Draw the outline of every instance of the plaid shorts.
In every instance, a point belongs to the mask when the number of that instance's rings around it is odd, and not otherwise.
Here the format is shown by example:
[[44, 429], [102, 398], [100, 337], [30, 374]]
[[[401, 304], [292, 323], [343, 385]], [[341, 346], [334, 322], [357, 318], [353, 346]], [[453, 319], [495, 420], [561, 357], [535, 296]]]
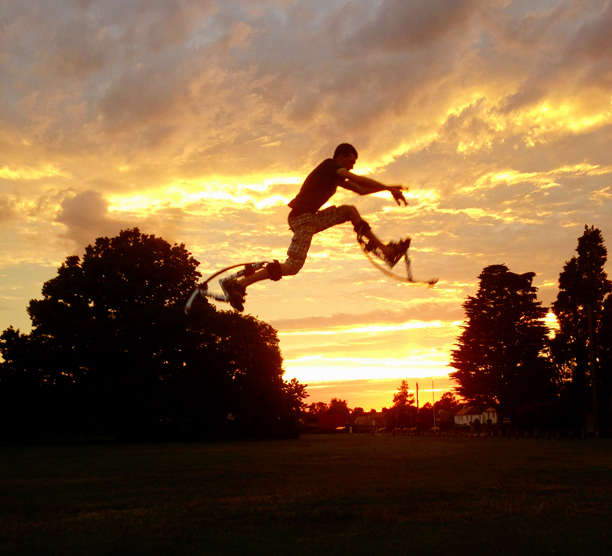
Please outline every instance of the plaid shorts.
[[312, 239], [313, 235], [324, 230], [336, 225], [346, 222], [350, 220], [349, 211], [349, 206], [343, 205], [339, 207], [332, 206], [320, 211], [315, 214], [308, 213], [295, 217], [290, 217], [288, 220], [289, 226], [294, 234], [290, 245], [287, 252], [288, 257], [284, 264], [292, 266], [297, 272], [302, 268], [305, 263]]

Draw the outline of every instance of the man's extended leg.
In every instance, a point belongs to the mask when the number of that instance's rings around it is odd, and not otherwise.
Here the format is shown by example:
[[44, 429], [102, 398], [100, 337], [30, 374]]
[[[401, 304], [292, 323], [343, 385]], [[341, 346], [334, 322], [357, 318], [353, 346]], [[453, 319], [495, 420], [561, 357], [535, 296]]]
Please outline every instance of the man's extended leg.
[[[270, 264], [251, 275], [243, 277], [236, 281], [245, 289], [249, 286], [257, 282], [268, 279], [272, 279], [269, 267], [276, 267], [280, 272], [280, 277], [297, 274], [298, 270], [295, 269], [295, 266], [289, 265], [285, 263], [280, 263], [276, 262]], [[275, 274], [274, 279], [281, 279], [275, 277], [279, 274]]]
[[[287, 253], [288, 257], [285, 263], [274, 262], [248, 276], [228, 281], [221, 281], [222, 290], [229, 297], [230, 303], [236, 310], [243, 311], [247, 287], [257, 282], [268, 279], [279, 280], [284, 276], [297, 274], [304, 265], [313, 235], [317, 232], [317, 226], [315, 222], [317, 214], [304, 214], [289, 221], [290, 227], [294, 234]], [[343, 221], [349, 220], [346, 217]]]
[[235, 282], [244, 289], [255, 283], [266, 279], [279, 280], [284, 276], [294, 275], [298, 273], [304, 265], [311, 242], [314, 234], [333, 225], [348, 221], [348, 216], [337, 215], [333, 221], [330, 217], [332, 212], [327, 210], [316, 214], [305, 214], [289, 221], [290, 228], [294, 233], [292, 240], [287, 252], [287, 260], [283, 263], [274, 262], [251, 275], [241, 278]]

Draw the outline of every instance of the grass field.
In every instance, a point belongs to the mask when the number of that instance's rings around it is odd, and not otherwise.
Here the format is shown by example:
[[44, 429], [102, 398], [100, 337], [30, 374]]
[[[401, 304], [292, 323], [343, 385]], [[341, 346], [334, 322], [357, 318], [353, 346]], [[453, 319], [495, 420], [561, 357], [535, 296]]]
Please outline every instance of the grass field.
[[612, 440], [565, 440], [438, 438], [345, 435], [305, 436], [295, 441], [126, 445], [109, 443], [53, 446], [0, 446], [0, 553], [8, 555], [310, 555], [440, 554], [451, 555], [612, 555]]

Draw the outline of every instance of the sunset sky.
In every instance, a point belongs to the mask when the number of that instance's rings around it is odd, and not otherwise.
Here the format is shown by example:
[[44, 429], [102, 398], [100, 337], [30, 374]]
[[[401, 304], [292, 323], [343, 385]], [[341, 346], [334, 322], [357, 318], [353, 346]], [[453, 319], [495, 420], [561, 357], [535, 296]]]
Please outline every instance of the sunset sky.
[[306, 266], [297, 276], [251, 286], [245, 310], [278, 328], [287, 374], [309, 384], [307, 403], [339, 397], [366, 409], [389, 406], [402, 378], [422, 389], [422, 402], [431, 400], [432, 376], [438, 395], [450, 386], [448, 361], [464, 317], [462, 303], [477, 290], [479, 273], [490, 264], [506, 264], [513, 273], [535, 272], [540, 301], [547, 306], [556, 298], [558, 274], [573, 255], [585, 225], [596, 225], [610, 246], [612, 225], [612, 2], [591, 0], [0, 0], [0, 328], [31, 329], [26, 307], [69, 254], [82, 255], [87, 244], [132, 226], [186, 247], [200, 263], [204, 276], [228, 265], [251, 260], [284, 260], [291, 235], [286, 224], [287, 206], [307, 174], [341, 142], [350, 142], [360, 151], [355, 171], [386, 183], [408, 185], [409, 207], [398, 207], [387, 193], [363, 198], [348, 192], [335, 196], [333, 203], [354, 203], [384, 241], [411, 235], [415, 277], [441, 279], [435, 289], [398, 283], [373, 268], [358, 247], [350, 223], [316, 235]]

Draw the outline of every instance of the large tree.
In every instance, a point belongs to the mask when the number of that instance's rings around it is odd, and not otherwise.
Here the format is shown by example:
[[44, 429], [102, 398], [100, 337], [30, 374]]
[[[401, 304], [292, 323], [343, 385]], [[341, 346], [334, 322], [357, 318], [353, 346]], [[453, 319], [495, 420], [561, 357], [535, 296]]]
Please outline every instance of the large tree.
[[543, 320], [547, 312], [537, 300], [537, 290], [532, 283], [535, 273], [514, 274], [504, 265], [493, 265], [485, 268], [479, 277], [480, 283], [476, 297], [468, 297], [463, 306], [466, 312], [466, 320], [456, 346], [452, 353], [451, 366], [457, 369], [449, 375], [458, 383], [456, 390], [465, 400], [476, 404], [491, 405], [497, 407], [502, 416], [513, 417], [518, 409], [528, 404], [548, 399], [554, 392], [554, 373], [546, 355], [548, 329]]
[[72, 432], [95, 426], [127, 438], [159, 433], [216, 436], [231, 433], [256, 436], [285, 434], [296, 424], [305, 388], [297, 382], [285, 383], [276, 330], [263, 322], [231, 312], [219, 312], [206, 301], [199, 302], [188, 319], [181, 307], [196, 283], [198, 262], [180, 245], [171, 246], [165, 240], [133, 230], [123, 231], [115, 238], [100, 238], [86, 249], [84, 257], [69, 256], [59, 269], [57, 276], [43, 285], [43, 299], [30, 301], [29, 310], [33, 328], [29, 335], [10, 328], [0, 336], [0, 350], [5, 361], [0, 372], [0, 395], [6, 417], [15, 427], [49, 434]]
[[[612, 290], [612, 283], [608, 279], [604, 267], [607, 260], [607, 251], [600, 230], [594, 227], [585, 226], [583, 235], [578, 239], [577, 256], [566, 263], [559, 277], [559, 289], [557, 300], [551, 305], [560, 326], [551, 343], [552, 352], [555, 364], [561, 369], [567, 393], [577, 417], [593, 410], [597, 403], [593, 396], [596, 391], [602, 402], [609, 404], [609, 394], [604, 395], [608, 382], [609, 369], [599, 367], [601, 360], [605, 358], [608, 347], [608, 326], [604, 318], [606, 300]], [[597, 382], [593, 385], [593, 372]], [[597, 388], [601, 380], [601, 388]], [[601, 373], [596, 372], [601, 368]]]

